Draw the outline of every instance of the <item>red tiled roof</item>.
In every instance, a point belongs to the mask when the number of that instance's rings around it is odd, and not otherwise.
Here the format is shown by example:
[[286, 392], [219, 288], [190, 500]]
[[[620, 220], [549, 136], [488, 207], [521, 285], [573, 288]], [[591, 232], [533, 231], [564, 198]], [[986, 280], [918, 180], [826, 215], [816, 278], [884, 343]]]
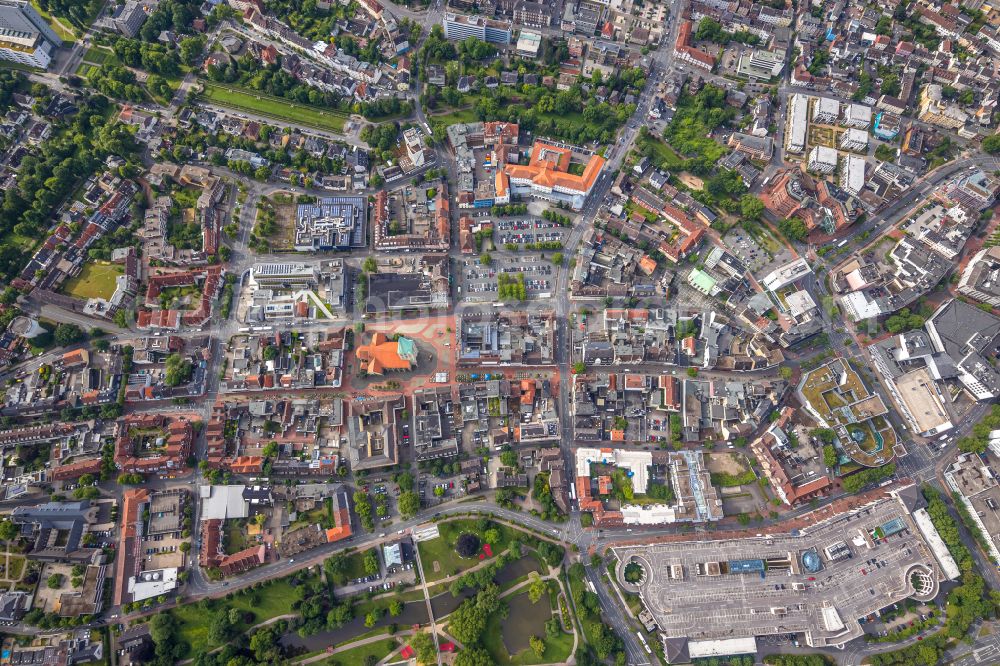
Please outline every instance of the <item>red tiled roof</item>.
[[590, 192], [605, 163], [604, 158], [596, 154], [592, 155], [586, 166], [582, 175], [568, 174], [569, 163], [572, 153], [567, 149], [551, 145], [537, 140], [533, 146], [529, 165], [506, 165], [503, 170], [511, 178], [530, 181], [537, 185], [548, 188], [559, 187], [582, 193]]

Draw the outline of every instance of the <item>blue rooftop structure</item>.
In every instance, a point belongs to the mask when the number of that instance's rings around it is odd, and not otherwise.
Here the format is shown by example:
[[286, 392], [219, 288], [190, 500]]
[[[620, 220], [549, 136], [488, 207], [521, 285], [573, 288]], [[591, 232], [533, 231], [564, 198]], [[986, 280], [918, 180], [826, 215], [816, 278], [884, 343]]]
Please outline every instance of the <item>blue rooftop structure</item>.
[[883, 524], [882, 527], [883, 534], [887, 537], [900, 532], [906, 528], [906, 525], [902, 518], [898, 517]]
[[810, 573], [816, 573], [822, 569], [822, 563], [818, 554], [812, 550], [802, 553], [801, 559], [804, 570]]
[[759, 573], [765, 571], [765, 562], [761, 559], [749, 559], [745, 560], [730, 560], [728, 563], [730, 573]]

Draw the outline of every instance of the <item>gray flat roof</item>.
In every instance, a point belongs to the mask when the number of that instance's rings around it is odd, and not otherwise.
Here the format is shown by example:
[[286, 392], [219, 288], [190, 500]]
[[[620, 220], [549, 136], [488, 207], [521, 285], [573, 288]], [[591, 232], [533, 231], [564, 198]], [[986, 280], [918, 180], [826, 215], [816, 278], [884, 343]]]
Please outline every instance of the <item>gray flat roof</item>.
[[[913, 594], [909, 576], [914, 566], [922, 565], [938, 581], [941, 577], [937, 563], [901, 501], [893, 496], [833, 517], [797, 533], [726, 540], [688, 541], [613, 548], [620, 562], [619, 573], [634, 557], [648, 572], [638, 587], [640, 596], [665, 637], [711, 640], [802, 632], [811, 646], [840, 645], [863, 634], [858, 619]], [[767, 562], [766, 572], [728, 573], [729, 562], [761, 559]], [[812, 549], [819, 554], [823, 569], [811, 574], [802, 568], [802, 554]], [[881, 540], [870, 536], [877, 527], [903, 524], [905, 529]], [[844, 543], [852, 557], [831, 561], [824, 549]], [[675, 578], [678, 564], [684, 575]]]

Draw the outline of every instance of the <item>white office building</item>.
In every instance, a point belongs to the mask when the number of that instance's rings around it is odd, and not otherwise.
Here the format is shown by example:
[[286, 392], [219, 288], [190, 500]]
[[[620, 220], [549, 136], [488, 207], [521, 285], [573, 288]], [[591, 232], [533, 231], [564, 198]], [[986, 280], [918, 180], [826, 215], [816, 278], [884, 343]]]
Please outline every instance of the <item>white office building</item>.
[[840, 114], [840, 104], [838, 100], [831, 98], [818, 98], [813, 106], [812, 122], [820, 124], [835, 124], [839, 118]]
[[808, 263], [805, 259], [800, 258], [774, 270], [764, 277], [761, 282], [764, 288], [773, 292], [778, 290], [803, 278], [811, 273], [811, 269]]
[[856, 196], [860, 193], [864, 186], [866, 181], [866, 163], [864, 158], [856, 155], [849, 155], [844, 159], [841, 167], [840, 180], [840, 187], [852, 195]]
[[869, 139], [867, 131], [862, 129], [854, 128], [850, 128], [841, 134], [839, 144], [840, 148], [844, 150], [859, 151], [867, 151]]
[[457, 14], [449, 12], [445, 14], [442, 21], [446, 38], [450, 40], [460, 41], [470, 37], [475, 37], [481, 41], [500, 44], [509, 44], [511, 40], [511, 23], [498, 21], [482, 17]]
[[838, 162], [838, 155], [835, 149], [825, 146], [816, 146], [809, 152], [807, 168], [810, 171], [823, 174], [828, 174], [832, 173], [836, 170]]
[[293, 288], [312, 287], [318, 284], [319, 278], [316, 266], [298, 262], [290, 263], [265, 263], [255, 264], [251, 270], [251, 283], [256, 287], [289, 289]]
[[133, 601], [138, 602], [164, 595], [176, 590], [178, 582], [178, 567], [142, 571], [136, 576], [129, 577], [128, 584], [128, 591], [132, 596]]
[[852, 103], [846, 107], [844, 112], [843, 125], [847, 127], [853, 127], [861, 129], [866, 129], [871, 125], [872, 119], [872, 108], [868, 106], [860, 104]]
[[806, 137], [808, 126], [808, 96], [795, 94], [790, 96], [788, 114], [788, 128], [786, 134], [786, 148], [789, 152], [800, 153], [804, 151], [806, 143]]
[[62, 40], [26, 0], [0, 0], [0, 59], [11, 61], [24, 65], [44, 69], [48, 67], [57, 48], [62, 45]]
[[403, 132], [403, 140], [406, 153], [412, 163], [416, 167], [420, 167], [425, 164], [425, 160], [423, 140], [423, 136], [419, 129], [414, 127], [408, 129]]

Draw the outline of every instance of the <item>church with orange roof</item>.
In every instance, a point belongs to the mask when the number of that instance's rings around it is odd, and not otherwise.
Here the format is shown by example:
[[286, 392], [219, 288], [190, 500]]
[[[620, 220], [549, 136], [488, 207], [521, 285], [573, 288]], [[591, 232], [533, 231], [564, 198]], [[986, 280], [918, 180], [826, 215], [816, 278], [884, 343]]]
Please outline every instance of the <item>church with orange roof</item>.
[[498, 193], [502, 192], [520, 196], [531, 196], [559, 203], [566, 203], [574, 210], [581, 209], [586, 198], [596, 182], [605, 164], [604, 158], [596, 154], [592, 155], [584, 168], [583, 173], [578, 175], [569, 172], [572, 154], [570, 149], [537, 140], [533, 145], [528, 165], [506, 164], [502, 173], [497, 174], [496, 188]]
[[409, 371], [415, 366], [417, 359], [417, 350], [415, 342], [408, 338], [401, 336], [394, 340], [390, 340], [384, 333], [376, 332], [369, 344], [359, 346], [356, 353], [361, 368], [369, 375], [382, 375], [387, 372], [398, 371]]

